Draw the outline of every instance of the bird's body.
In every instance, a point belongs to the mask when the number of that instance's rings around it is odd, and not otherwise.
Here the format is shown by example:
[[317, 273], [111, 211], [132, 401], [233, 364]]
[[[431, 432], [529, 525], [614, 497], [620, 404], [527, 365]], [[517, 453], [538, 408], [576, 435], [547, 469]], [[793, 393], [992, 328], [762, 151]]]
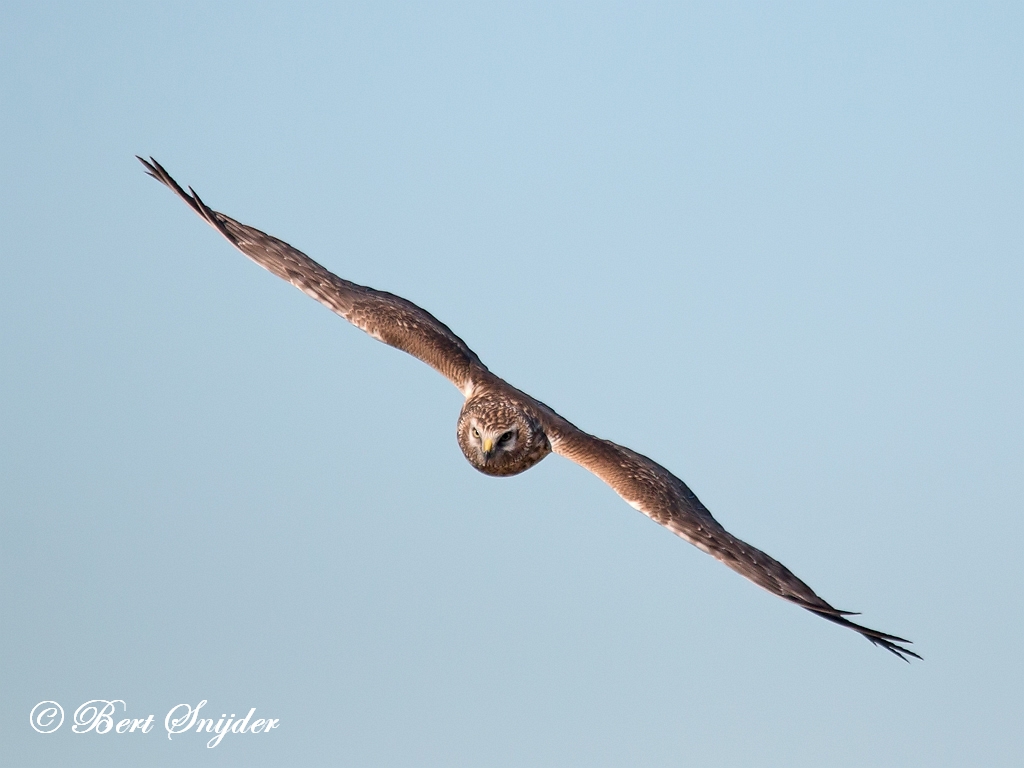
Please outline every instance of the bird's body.
[[421, 359], [451, 381], [466, 398], [457, 423], [457, 441], [466, 458], [477, 470], [492, 476], [512, 476], [528, 469], [553, 452], [576, 462], [602, 479], [634, 508], [765, 589], [824, 618], [851, 629], [903, 659], [920, 656], [904, 646], [910, 641], [853, 623], [845, 617], [851, 614], [833, 608], [782, 564], [727, 532], [681, 480], [652, 460], [625, 447], [583, 432], [550, 408], [493, 374], [458, 336], [429, 313], [403, 298], [345, 281], [284, 242], [211, 209], [191, 190], [187, 194], [156, 161], [139, 158], [151, 176], [168, 186], [247, 257], [293, 285], [377, 339]]

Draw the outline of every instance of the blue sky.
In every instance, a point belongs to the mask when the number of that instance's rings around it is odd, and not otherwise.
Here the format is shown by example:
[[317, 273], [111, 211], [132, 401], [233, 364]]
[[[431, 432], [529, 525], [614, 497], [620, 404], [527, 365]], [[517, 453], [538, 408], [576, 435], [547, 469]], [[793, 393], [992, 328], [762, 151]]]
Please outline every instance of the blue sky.
[[[654, 4], [293, 4], [40, 2], [0, 10], [0, 258], [0, 751], [12, 765], [594, 765], [939, 766], [1020, 764], [1022, 547], [1024, 196], [1023, 14], [1016, 3]], [[453, 436], [461, 395], [425, 365], [374, 341], [242, 257], [142, 170], [133, 155], [153, 155], [215, 208], [289, 241], [344, 277], [413, 299], [449, 325], [497, 372], [587, 430], [647, 454], [683, 478], [730, 531], [778, 558], [836, 606], [863, 612], [863, 623], [913, 639], [924, 660], [907, 666], [854, 635], [772, 597], [636, 513], [596, 478], [558, 456], [513, 479], [484, 478], [464, 461]], [[129, 717], [157, 716], [151, 734], [37, 734], [26, 721], [37, 701], [58, 700], [69, 714], [90, 699], [124, 699]], [[216, 714], [256, 710], [282, 723], [266, 736], [235, 736], [211, 750], [193, 733], [166, 739], [162, 717], [174, 705], [206, 699]]]

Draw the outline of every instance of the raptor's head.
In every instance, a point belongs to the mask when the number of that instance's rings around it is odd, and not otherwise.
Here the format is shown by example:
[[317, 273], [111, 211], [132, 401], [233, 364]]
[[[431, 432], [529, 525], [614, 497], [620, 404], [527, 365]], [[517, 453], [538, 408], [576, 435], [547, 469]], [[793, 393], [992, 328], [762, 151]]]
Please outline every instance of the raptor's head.
[[531, 467], [545, 457], [551, 450], [550, 444], [539, 422], [516, 404], [499, 397], [486, 394], [466, 400], [458, 421], [457, 436], [459, 445], [467, 459], [476, 469], [488, 475], [501, 476], [515, 475]]

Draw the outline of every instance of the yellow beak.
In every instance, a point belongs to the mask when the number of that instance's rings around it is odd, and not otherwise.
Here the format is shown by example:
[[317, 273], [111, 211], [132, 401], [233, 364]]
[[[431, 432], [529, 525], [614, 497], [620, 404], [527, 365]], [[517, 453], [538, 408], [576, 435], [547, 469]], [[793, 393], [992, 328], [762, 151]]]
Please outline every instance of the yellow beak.
[[493, 441], [490, 437], [484, 440], [482, 445], [484, 453], [491, 454], [493, 446]]

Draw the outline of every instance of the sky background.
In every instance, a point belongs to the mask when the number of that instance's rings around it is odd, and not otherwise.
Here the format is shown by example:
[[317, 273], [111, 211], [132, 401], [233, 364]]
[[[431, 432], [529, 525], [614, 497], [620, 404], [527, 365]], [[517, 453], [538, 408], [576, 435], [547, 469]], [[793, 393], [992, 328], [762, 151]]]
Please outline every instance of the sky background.
[[[178, 2], [6, 3], [0, 11], [0, 751], [6, 765], [681, 766], [1012, 766], [1023, 762], [1024, 417], [1024, 13], [1019, 3], [392, 4]], [[453, 327], [492, 369], [589, 431], [647, 454], [683, 478], [730, 531], [779, 559], [839, 608], [862, 611], [864, 624], [910, 638], [926, 660], [907, 665], [855, 635], [774, 598], [635, 512], [594, 476], [558, 456], [513, 479], [488, 479], [468, 466], [454, 440], [461, 395], [426, 365], [376, 342], [241, 256], [140, 167], [133, 154], [153, 155], [215, 208], [289, 241], [343, 277], [410, 298]], [[167, 740], [161, 722], [171, 706], [208, 699], [210, 712], [280, 718], [270, 735], [229, 736], [213, 751], [194, 733]], [[71, 734], [73, 710], [89, 699], [124, 699], [129, 717], [156, 716], [150, 734]], [[27, 715], [39, 700], [60, 701], [69, 720], [50, 736], [31, 730]]]

